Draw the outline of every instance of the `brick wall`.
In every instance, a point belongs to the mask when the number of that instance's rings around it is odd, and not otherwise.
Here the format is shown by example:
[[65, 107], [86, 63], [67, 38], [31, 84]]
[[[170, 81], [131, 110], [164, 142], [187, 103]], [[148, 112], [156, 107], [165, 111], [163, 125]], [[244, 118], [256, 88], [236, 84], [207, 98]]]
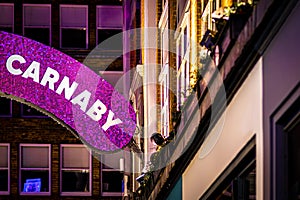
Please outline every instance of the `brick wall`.
[[[169, 42], [170, 47], [171, 51], [169, 55], [170, 65], [170, 88], [176, 89], [177, 82], [176, 65], [176, 59], [177, 55], [172, 52], [176, 52], [176, 40], [174, 40], [174, 34], [177, 28], [177, 1], [175, 0], [169, 0], [169, 29], [171, 30]], [[177, 99], [176, 96], [176, 90], [169, 90], [169, 94], [170, 100], [169, 99], [170, 111], [170, 118], [169, 131], [173, 130], [173, 120], [176, 110]]]
[[[20, 104], [17, 102], [13, 102], [13, 117], [7, 118], [0, 118], [0, 143], [10, 143], [11, 152], [10, 153], [10, 186], [11, 194], [7, 196], [0, 196], [0, 200], [5, 200], [20, 199], [24, 200], [52, 199], [84, 199], [91, 200], [100, 198], [101, 185], [100, 168], [100, 163], [97, 159], [93, 158], [92, 163], [92, 197], [60, 197], [60, 176], [59, 178], [60, 170], [60, 144], [81, 144], [81, 141], [78, 139], [69, 131], [50, 118], [22, 118], [20, 115]], [[41, 144], [51, 144], [51, 196], [47, 196], [43, 197], [39, 196], [20, 196], [19, 193], [19, 145], [24, 143]], [[101, 199], [114, 199], [108, 197], [106, 198], [101, 197]]]
[[[13, 118], [0, 118], [0, 143], [10, 143], [11, 151], [11, 177], [10, 181], [11, 195], [7, 196], [0, 196], [0, 199], [26, 199], [100, 199], [101, 183], [101, 177], [100, 164], [98, 160], [93, 157], [93, 172], [92, 197], [60, 197], [59, 192], [59, 176], [60, 144], [81, 144], [80, 140], [76, 138], [73, 134], [53, 120], [49, 118], [23, 118], [20, 113], [20, 104], [14, 101], [13, 106]], [[19, 179], [18, 181], [19, 165], [18, 161], [19, 157], [19, 143], [36, 143], [51, 144], [52, 151], [51, 152], [52, 161], [51, 166], [51, 177], [52, 181], [51, 190], [51, 196], [39, 197], [29, 197], [19, 196]], [[86, 56], [96, 45], [96, 5], [122, 5], [122, 1], [118, 0], [66, 0], [62, 1], [58, 0], [5, 0], [0, 3], [14, 3], [14, 33], [17, 34], [22, 35], [23, 8], [22, 5], [26, 3], [31, 4], [51, 4], [51, 28], [52, 46], [57, 49], [59, 49], [60, 28], [59, 25], [59, 4], [73, 4], [88, 5], [88, 31], [89, 45], [87, 50], [64, 50], [65, 53], [82, 62]], [[139, 54], [133, 54], [133, 63], [139, 61]], [[120, 66], [120, 60], [112, 63], [112, 69], [115, 66]], [[101, 197], [101, 199], [119, 199], [120, 197], [113, 198], [107, 197]], [[140, 16], [137, 15], [137, 23], [140, 22]], [[105, 63], [104, 59], [101, 63]]]

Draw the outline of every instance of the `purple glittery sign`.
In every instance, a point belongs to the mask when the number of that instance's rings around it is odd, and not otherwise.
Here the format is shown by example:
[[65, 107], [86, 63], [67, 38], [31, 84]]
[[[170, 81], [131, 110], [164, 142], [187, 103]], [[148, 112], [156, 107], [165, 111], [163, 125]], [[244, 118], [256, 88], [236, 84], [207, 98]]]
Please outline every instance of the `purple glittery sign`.
[[136, 120], [134, 111], [129, 102], [120, 94], [105, 80], [95, 73], [90, 69], [74, 59], [52, 48], [32, 40], [16, 35], [0, 31], [0, 91], [2, 92], [24, 100], [40, 108], [64, 123], [76, 132], [80, 138], [91, 148], [103, 152], [114, 151], [124, 148], [131, 141], [136, 125]]

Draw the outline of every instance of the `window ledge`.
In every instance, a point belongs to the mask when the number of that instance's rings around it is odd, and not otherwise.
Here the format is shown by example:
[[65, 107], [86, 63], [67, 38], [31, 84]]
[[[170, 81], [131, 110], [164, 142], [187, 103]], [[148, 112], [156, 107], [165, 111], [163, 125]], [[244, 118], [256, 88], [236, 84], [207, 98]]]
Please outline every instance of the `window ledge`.
[[59, 195], [64, 196], [91, 196], [91, 192], [63, 192]]

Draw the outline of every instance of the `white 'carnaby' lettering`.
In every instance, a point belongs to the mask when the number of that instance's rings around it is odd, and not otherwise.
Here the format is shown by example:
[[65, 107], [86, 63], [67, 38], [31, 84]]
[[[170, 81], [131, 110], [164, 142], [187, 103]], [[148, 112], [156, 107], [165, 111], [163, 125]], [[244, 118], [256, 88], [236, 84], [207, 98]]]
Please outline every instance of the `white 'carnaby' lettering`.
[[70, 84], [69, 77], [65, 76], [58, 87], [56, 91], [57, 94], [61, 94], [64, 89], [65, 91], [65, 98], [68, 100], [70, 100], [71, 97], [74, 93], [78, 85], [78, 83], [74, 81], [70, 87]]
[[[79, 105], [81, 110], [87, 114], [91, 119], [98, 122], [107, 111], [107, 107], [103, 102], [98, 99], [94, 102], [92, 106], [87, 110], [88, 105], [90, 100], [91, 94], [87, 89], [83, 91], [73, 98], [71, 99], [76, 90], [78, 86], [78, 83], [74, 81], [70, 87], [70, 81], [69, 77], [65, 76], [59, 84], [55, 91], [55, 85], [58, 82], [60, 75], [56, 70], [48, 66], [40, 82], [40, 63], [35, 61], [32, 62], [29, 66], [24, 72], [19, 68], [13, 67], [13, 62], [18, 62], [21, 64], [27, 63], [26, 62], [25, 58], [19, 55], [11, 55], [6, 62], [6, 67], [9, 72], [14, 75], [22, 75], [22, 77], [27, 79], [32, 78], [34, 82], [38, 83], [43, 86], [46, 86], [48, 82], [48, 88], [56, 92], [57, 94], [61, 95], [64, 90], [65, 92], [65, 99], [70, 100], [73, 105]], [[109, 109], [108, 114], [106, 121], [102, 127], [103, 130], [106, 131], [111, 127], [123, 123], [119, 118], [113, 119], [114, 113]]]
[[46, 70], [46, 71], [40, 83], [41, 85], [46, 86], [47, 82], [48, 82], [49, 86], [48, 84], [49, 89], [53, 90], [54, 92], [54, 83], [56, 83], [58, 81], [59, 77], [59, 73], [55, 70], [49, 67]]
[[30, 65], [25, 71], [22, 75], [23, 78], [32, 78], [34, 82], [35, 82], [39, 83], [39, 79], [40, 67], [40, 63], [39, 63], [35, 61], [33, 61]]
[[72, 102], [75, 106], [77, 104], [79, 105], [81, 110], [84, 112], [85, 112], [89, 102], [91, 94], [89, 91], [85, 90], [79, 94], [71, 100], [71, 104]]

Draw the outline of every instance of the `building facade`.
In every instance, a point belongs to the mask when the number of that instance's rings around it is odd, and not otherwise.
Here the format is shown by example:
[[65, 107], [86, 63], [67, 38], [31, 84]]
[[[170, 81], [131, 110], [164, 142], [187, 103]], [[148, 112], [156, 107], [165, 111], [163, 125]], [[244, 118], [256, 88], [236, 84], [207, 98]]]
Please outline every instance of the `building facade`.
[[[300, 194], [299, 183], [299, 152], [298, 148], [299, 122], [299, 58], [297, 48], [299, 44], [299, 3], [295, 0], [284, 1], [270, 0], [249, 1], [229, 0], [157, 0], [89, 1], [11, 1], [0, 2], [0, 29], [27, 37], [53, 47], [82, 62], [111, 83], [130, 100], [136, 113], [137, 127], [131, 144], [124, 149], [131, 154], [116, 153], [114, 158], [104, 155], [94, 157], [77, 136], [46, 115], [32, 108], [29, 103], [1, 98], [0, 121], [0, 199], [118, 199], [122, 197], [136, 199], [297, 199]], [[121, 168], [120, 159], [125, 159], [125, 164]], [[129, 30], [118, 37], [114, 35]]]
[[[147, 20], [158, 29], [157, 34], [156, 53], [149, 61], [143, 60], [142, 64], [155, 63], [156, 67], [151, 74], [157, 86], [152, 96], [145, 96], [144, 107], [148, 107], [150, 101], [157, 106], [155, 115], [145, 115], [145, 120], [155, 116], [156, 126], [144, 132], [144, 147], [148, 152], [144, 164], [148, 163], [150, 170], [141, 173], [144, 179], [137, 179], [141, 186], [135, 191], [141, 199], [297, 199], [299, 195], [297, 162], [299, 158], [297, 147], [299, 120], [299, 64], [297, 47], [299, 42], [296, 36], [300, 29], [296, 22], [299, 12], [299, 1], [274, 1], [270, 0], [250, 1], [220, 1], [168, 0], [152, 2], [141, 0], [141, 7], [145, 15], [143, 19]], [[162, 141], [158, 139], [151, 143], [149, 135], [157, 132]], [[144, 32], [144, 41], [150, 40]], [[147, 50], [141, 53], [147, 54]], [[153, 18], [154, 9], [156, 13]]]
[[[27, 102], [1, 97], [0, 119], [1, 123], [0, 152], [1, 163], [0, 170], [0, 199], [120, 199], [124, 194], [124, 187], [127, 188], [128, 175], [124, 180], [124, 173], [120, 171], [121, 166], [119, 160], [125, 156], [119, 153], [114, 160], [104, 155], [92, 156], [92, 152], [83, 144], [79, 137], [45, 114], [41, 109], [37, 110]], [[129, 1], [46, 1], [8, 1], [0, 1], [0, 30], [23, 36], [53, 47], [90, 67], [94, 71], [102, 76], [112, 84], [116, 85], [120, 78], [130, 67], [130, 55], [123, 58], [123, 50], [124, 46], [122, 31], [131, 27], [124, 21], [131, 9]], [[118, 33], [118, 37], [114, 37], [113, 44], [108, 45], [102, 42]], [[123, 83], [129, 84], [126, 78]], [[107, 160], [111, 160], [109, 166]]]

